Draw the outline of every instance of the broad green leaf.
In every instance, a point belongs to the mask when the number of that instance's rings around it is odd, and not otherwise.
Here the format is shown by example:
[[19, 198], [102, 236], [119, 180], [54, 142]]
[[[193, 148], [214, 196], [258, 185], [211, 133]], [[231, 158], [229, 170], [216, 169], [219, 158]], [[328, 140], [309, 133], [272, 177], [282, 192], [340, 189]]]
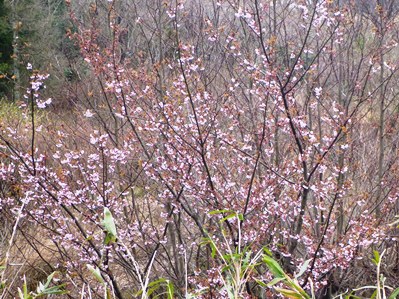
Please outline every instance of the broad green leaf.
[[264, 288], [268, 287], [268, 285], [262, 281], [258, 279], [255, 278], [256, 283], [262, 287], [264, 287]]
[[265, 253], [266, 254], [269, 256], [273, 256], [272, 252], [266, 247], [263, 247], [263, 250]]
[[114, 219], [110, 211], [106, 206], [104, 209], [104, 220], [103, 218], [102, 224], [106, 233], [107, 233], [104, 242], [107, 246], [108, 245], [116, 241], [117, 237], [116, 225], [115, 224]]
[[231, 256], [233, 261], [240, 260], [241, 260], [242, 254], [238, 253], [235, 253], [231, 254]]
[[44, 286], [46, 288], [49, 286], [54, 276], [57, 272], [54, 272], [50, 274], [47, 278], [47, 280]]
[[[167, 297], [169, 299], [169, 298], [173, 299], [174, 291], [174, 286], [172, 282], [163, 278], [160, 278], [160, 279], [150, 282], [147, 289], [146, 294], [148, 297], [152, 296], [154, 292], [158, 290], [162, 287], [166, 287], [166, 291]], [[140, 296], [143, 292], [143, 290], [139, 290], [135, 295], [136, 296]], [[157, 295], [153, 298], [156, 298], [160, 297], [166, 293], [162, 293]]]
[[216, 255], [216, 248], [212, 239], [210, 238], [204, 238], [202, 242], [201, 241], [200, 245], [209, 245], [211, 249], [211, 255], [213, 259]]
[[160, 286], [158, 285], [154, 285], [153, 287], [148, 289], [147, 291], [147, 295], [148, 297], [152, 296], [152, 295], [155, 291], [159, 289]]
[[374, 258], [372, 260], [377, 266], [380, 261], [380, 256], [378, 251], [374, 250], [373, 252]]
[[25, 299], [30, 299], [32, 297], [28, 292], [26, 280], [26, 278], [24, 275], [23, 293]]
[[231, 261], [232, 259], [232, 255], [229, 253], [222, 255], [223, 259], [227, 261]]
[[268, 256], [264, 256], [263, 259], [269, 269], [275, 277], [279, 278], [283, 278], [286, 276], [283, 270], [277, 262], [272, 257]]
[[222, 267], [221, 272], [222, 270], [222, 274], [223, 273], [230, 269], [230, 265], [225, 265], [227, 266]]
[[215, 244], [211, 241], [209, 244], [211, 248], [211, 254], [212, 258], [215, 258], [217, 250], [216, 251], [216, 247]]
[[107, 245], [114, 243], [116, 241], [116, 237], [113, 235], [109, 233], [107, 233], [104, 240], [104, 244]]
[[246, 269], [246, 268], [248, 268], [246, 267], [251, 265], [251, 258], [252, 252], [250, 251], [245, 252], [245, 251], [243, 252], [245, 255], [244, 259], [242, 259], [242, 267]]
[[275, 288], [275, 290], [279, 292], [279, 293], [283, 295], [287, 298], [294, 299], [302, 299], [306, 298], [296, 292], [291, 290], [279, 288]]
[[233, 293], [232, 287], [230, 283], [226, 283], [223, 288], [223, 289], [227, 291], [228, 294], [228, 298], [235, 299], [237, 299], [234, 296], [234, 291]]
[[235, 213], [231, 213], [233, 214], [230, 214], [220, 220], [221, 224], [222, 223], [230, 219], [238, 217], [237, 216], [237, 214]]
[[295, 278], [298, 278], [303, 275], [308, 267], [309, 264], [312, 259], [307, 259], [309, 260], [303, 261], [305, 262], [301, 265], [300, 270], [298, 273], [298, 274], [295, 275]]
[[137, 297], [141, 295], [142, 295], [143, 291], [144, 290], [138, 290], [135, 294], [134, 296]]
[[22, 291], [19, 287], [18, 290], [18, 294], [20, 298], [21, 299], [33, 299], [33, 298], [30, 293], [28, 293], [27, 285], [25, 276], [24, 278], [24, 282], [23, 284]]
[[399, 288], [396, 288], [391, 294], [388, 299], [396, 299], [399, 294]]
[[266, 285], [267, 287], [271, 287], [280, 282], [285, 280], [285, 277], [281, 277], [279, 278], [275, 278]]
[[166, 283], [167, 281], [166, 279], [162, 278], [159, 279], [154, 281], [153, 281], [148, 284], [148, 287], [151, 287], [159, 285], [162, 283]]
[[296, 280], [287, 279], [289, 280], [285, 283], [288, 285], [293, 289], [297, 291], [296, 292], [300, 293], [303, 297], [304, 298], [309, 298], [309, 295], [303, 289]]
[[[59, 285], [47, 288], [40, 294], [40, 296], [49, 295], [54, 295], [67, 294], [67, 291], [63, 289], [65, 286], [65, 284], [60, 284], [62, 285]], [[37, 297], [39, 297], [38, 295]]]
[[88, 269], [93, 275], [100, 283], [105, 284], [105, 282], [98, 267], [93, 267], [92, 265], [88, 264], [86, 265]]

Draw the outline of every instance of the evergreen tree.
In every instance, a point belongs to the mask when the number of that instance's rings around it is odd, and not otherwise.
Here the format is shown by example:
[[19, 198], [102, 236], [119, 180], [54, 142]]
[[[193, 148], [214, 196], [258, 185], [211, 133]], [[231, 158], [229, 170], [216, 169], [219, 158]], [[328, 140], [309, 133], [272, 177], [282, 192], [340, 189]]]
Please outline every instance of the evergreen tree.
[[12, 45], [13, 37], [12, 27], [10, 23], [9, 16], [9, 9], [5, 6], [4, 0], [0, 0], [0, 98], [2, 98], [9, 95], [12, 89], [12, 66], [13, 62], [12, 57], [13, 49]]

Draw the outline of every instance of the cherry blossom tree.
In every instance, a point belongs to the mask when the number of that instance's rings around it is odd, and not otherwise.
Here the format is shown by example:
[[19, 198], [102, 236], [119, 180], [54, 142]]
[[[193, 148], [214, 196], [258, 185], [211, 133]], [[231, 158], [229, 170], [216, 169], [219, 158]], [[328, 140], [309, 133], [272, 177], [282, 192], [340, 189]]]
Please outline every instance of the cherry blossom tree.
[[[1, 179], [6, 182], [18, 181], [18, 194], [3, 194], [0, 206], [11, 218], [21, 208], [25, 222], [35, 226], [41, 237], [33, 239], [29, 233], [23, 234], [33, 245], [48, 240], [52, 258], [43, 257], [53, 268], [62, 270], [79, 289], [88, 285], [99, 296], [104, 293], [91, 280], [86, 265], [96, 268], [116, 298], [125, 298], [139, 288], [147, 278], [164, 277], [174, 282], [181, 297], [187, 292], [202, 294], [203, 298], [223, 296], [222, 260], [213, 254], [207, 240], [211, 239], [221, 252], [244, 249], [255, 254], [267, 246], [289, 274], [308, 259], [309, 267], [301, 283], [306, 289], [313, 283], [321, 296], [327, 289], [342, 286], [345, 271], [356, 266], [370, 246], [387, 246], [393, 241], [387, 233], [398, 192], [395, 173], [375, 176], [375, 159], [367, 155], [377, 149], [370, 136], [374, 107], [380, 93], [396, 75], [397, 65], [388, 61], [384, 67], [377, 58], [382, 48], [396, 53], [397, 44], [390, 40], [383, 43], [372, 35], [372, 23], [351, 3], [337, 5], [332, 1], [218, 1], [201, 2], [187, 1], [148, 1], [142, 8], [135, 2], [97, 1], [88, 7], [88, 15], [80, 17], [75, 9], [78, 2], [70, 2], [72, 18], [80, 30], [69, 37], [77, 42], [87, 66], [87, 80], [76, 93], [80, 100], [74, 121], [60, 120], [37, 125], [37, 109], [46, 109], [52, 101], [42, 96], [45, 77], [32, 70], [31, 82], [26, 94], [30, 104], [21, 108], [25, 121], [14, 127], [2, 127], [0, 136], [2, 153], [6, 158], [0, 168]], [[271, 274], [260, 265], [246, 280], [241, 296], [247, 298], [267, 293], [255, 280], [267, 282], [273, 278]], [[116, 223], [118, 239], [104, 242], [103, 211], [111, 211]], [[389, 75], [380, 76], [378, 68], [389, 68]], [[392, 160], [390, 169], [396, 169], [396, 162]], [[387, 186], [382, 197], [381, 186]]]

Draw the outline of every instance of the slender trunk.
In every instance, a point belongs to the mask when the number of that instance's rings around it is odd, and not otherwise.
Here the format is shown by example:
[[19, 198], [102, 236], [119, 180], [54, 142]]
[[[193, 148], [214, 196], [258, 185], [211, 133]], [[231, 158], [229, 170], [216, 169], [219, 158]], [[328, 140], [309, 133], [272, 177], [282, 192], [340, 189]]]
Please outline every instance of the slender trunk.
[[[280, 118], [279, 115], [280, 113], [278, 109], [276, 110], [275, 123], [274, 144], [274, 160], [275, 166], [278, 170], [279, 168], [280, 163], [280, 159], [279, 134], [279, 130], [278, 123]], [[275, 38], [277, 38], [277, 19], [276, 21], [277, 15], [277, 11], [276, 4], [277, 6], [276, 0], [273, 0], [273, 22], [272, 33]], [[277, 192], [276, 195], [275, 200], [278, 201], [279, 199], [280, 192]]]
[[21, 26], [21, 22], [19, 21], [17, 11], [17, 6], [18, 2], [19, 1], [16, 0], [12, 1], [12, 11], [13, 33], [13, 78], [14, 82], [13, 95], [13, 101], [17, 101], [21, 99], [20, 92], [20, 73], [19, 69], [20, 59], [20, 53], [19, 46], [20, 48], [19, 35], [19, 31]]
[[[338, 201], [338, 206], [337, 227], [337, 240], [340, 240], [341, 237], [344, 232], [345, 217], [345, 213], [343, 200], [340, 196], [339, 194], [337, 195]], [[344, 181], [344, 173], [340, 172], [338, 176], [337, 183], [337, 191], [335, 192], [339, 193], [342, 190]], [[344, 152], [339, 153], [338, 164], [338, 170], [342, 171], [344, 164]]]
[[[343, 91], [345, 79], [343, 75], [343, 68], [344, 62], [342, 61], [342, 46], [338, 44], [339, 53], [341, 53], [339, 56], [338, 73], [338, 102], [341, 106], [346, 108], [346, 100], [343, 98], [344, 90]], [[345, 214], [343, 200], [339, 195], [337, 195], [338, 201], [337, 227], [337, 239], [338, 241], [343, 233], [344, 223], [344, 216]], [[337, 179], [337, 192], [339, 193], [343, 186], [344, 178], [344, 174], [341, 172], [344, 166], [345, 156], [345, 150], [339, 149], [340, 150], [338, 158], [338, 168], [340, 172]], [[347, 141], [345, 135], [343, 137], [343, 142]]]
[[378, 128], [379, 132], [378, 137], [379, 148], [378, 165], [377, 191], [376, 200], [377, 205], [376, 208], [376, 215], [378, 219], [381, 215], [380, 204], [383, 196], [382, 191], [383, 172], [384, 172], [383, 166], [384, 162], [384, 120], [385, 116], [384, 105], [385, 100], [384, 89], [384, 57], [382, 53], [380, 55], [380, 64], [381, 68], [380, 73], [380, 90], [379, 113], [379, 123]]
[[[316, 200], [318, 199], [314, 198], [315, 201], [314, 206], [314, 210], [313, 210], [316, 221], [315, 226], [315, 231], [318, 238], [320, 238], [321, 234], [321, 226], [324, 221], [323, 218], [323, 212], [322, 210], [318, 211], [317, 204]], [[321, 105], [320, 103], [321, 99], [317, 99], [317, 125], [319, 137], [319, 140], [322, 140], [322, 130], [321, 111]], [[320, 59], [318, 56], [316, 65], [317, 69], [317, 73], [320, 73]], [[323, 181], [323, 175], [321, 172], [318, 177], [319, 181]], [[320, 81], [318, 76], [317, 79], [317, 86], [320, 87]], [[319, 48], [319, 42], [317, 39], [316, 44], [317, 42], [317, 48]], [[322, 200], [322, 197], [320, 197], [320, 200]]]
[[380, 81], [380, 90], [379, 113], [378, 138], [379, 153], [378, 160], [378, 173], [377, 184], [376, 207], [376, 215], [379, 219], [381, 215], [380, 205], [382, 200], [383, 193], [382, 189], [383, 177], [384, 168], [383, 170], [384, 158], [384, 117], [385, 119], [384, 110], [385, 95], [384, 92], [384, 55], [382, 49], [383, 44], [384, 40], [384, 7], [382, 2], [377, 0], [377, 3], [381, 9], [379, 12], [379, 25], [378, 23], [380, 38], [379, 42], [380, 48]]

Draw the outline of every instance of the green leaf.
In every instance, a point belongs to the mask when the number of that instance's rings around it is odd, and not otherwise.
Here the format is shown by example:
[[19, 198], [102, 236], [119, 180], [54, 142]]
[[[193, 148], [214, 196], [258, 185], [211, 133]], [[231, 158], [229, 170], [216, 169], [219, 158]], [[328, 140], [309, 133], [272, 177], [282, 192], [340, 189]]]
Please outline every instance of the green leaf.
[[234, 211], [226, 209], [221, 209], [223, 210], [215, 210], [208, 213], [210, 215], [214, 215], [228, 213], [234, 213]]
[[295, 278], [298, 278], [303, 275], [308, 267], [309, 264], [312, 259], [307, 259], [309, 260], [303, 261], [305, 262], [301, 265], [300, 270], [298, 273], [298, 274], [295, 275]]
[[289, 285], [292, 289], [296, 290], [296, 292], [300, 293], [303, 297], [304, 298], [309, 298], [309, 295], [303, 289], [296, 280], [292, 280], [289, 278], [286, 284]]
[[[160, 288], [161, 287], [157, 285], [147, 290], [147, 297], [154, 298], [152, 297], [151, 297], [154, 292]], [[157, 297], [156, 295], [155, 298]]]
[[365, 37], [362, 35], [358, 37], [356, 41], [357, 41], [357, 45], [361, 51], [362, 49], [363, 51], [365, 44]]
[[23, 291], [24, 299], [29, 299], [33, 297], [28, 293], [28, 292], [26, 280], [26, 279], [25, 275], [24, 278]]
[[372, 259], [373, 263], [375, 263], [377, 266], [380, 261], [380, 256], [378, 251], [374, 250], [373, 252], [374, 258]]
[[287, 298], [294, 299], [302, 299], [306, 298], [296, 292], [291, 290], [279, 288], [275, 288], [275, 290], [279, 292], [279, 293], [283, 295]]
[[237, 214], [235, 213], [231, 213], [233, 214], [230, 214], [220, 220], [221, 224], [222, 223], [230, 219], [238, 217], [237, 216]]
[[[66, 285], [64, 284], [60, 284], [62, 285], [59, 285], [47, 288], [40, 294], [40, 296], [49, 295], [54, 295], [67, 294], [67, 291], [63, 289]], [[38, 295], [37, 297], [39, 297]]]
[[222, 256], [224, 260], [229, 261], [233, 260], [232, 259], [232, 255], [229, 253], [225, 254], [222, 255]]
[[105, 290], [105, 299], [112, 299], [112, 297], [110, 289], [106, 287]]
[[148, 284], [148, 288], [149, 287], [157, 286], [163, 283], [166, 283], [167, 281], [166, 279], [162, 278], [159, 279], [154, 281], [153, 281]]
[[116, 236], [113, 235], [109, 233], [107, 233], [104, 239], [104, 244], [107, 245], [111, 244], [117, 241], [115, 240], [117, 239]]
[[105, 284], [105, 282], [98, 267], [93, 267], [92, 265], [88, 264], [86, 265], [88, 269], [93, 275], [100, 283]]
[[167, 299], [173, 299], [174, 293], [174, 286], [172, 282], [168, 280], [167, 283]]
[[23, 285], [22, 290], [19, 288], [18, 287], [18, 292], [20, 299], [33, 299], [32, 295], [30, 294], [32, 293], [28, 293], [27, 285], [26, 281], [26, 277], [24, 277], [24, 281]]
[[18, 294], [20, 298], [20, 299], [24, 299], [25, 297], [20, 288], [18, 288]]
[[135, 294], [134, 296], [137, 297], [141, 295], [142, 295], [143, 291], [144, 290], [138, 290]]
[[353, 294], [355, 292], [351, 291], [349, 294], [345, 295], [345, 299], [362, 299], [362, 298], [357, 296]]
[[44, 289], [47, 289], [51, 282], [54, 276], [57, 272], [54, 272], [50, 274], [47, 278], [47, 280], [44, 286]]
[[285, 277], [281, 277], [279, 278], [275, 278], [266, 285], [267, 287], [271, 287], [280, 282], [285, 280]]
[[[156, 291], [158, 290], [163, 286], [167, 287], [166, 288], [167, 299], [173, 299], [174, 293], [174, 286], [172, 282], [163, 278], [160, 278], [160, 279], [153, 281], [148, 284], [147, 292], [146, 293], [147, 297], [149, 297]], [[140, 296], [143, 292], [143, 290], [139, 290], [135, 295], [136, 296]], [[162, 293], [155, 296], [154, 298], [157, 298], [166, 293]]]
[[116, 241], [117, 237], [116, 225], [115, 224], [114, 219], [110, 211], [106, 206], [104, 209], [104, 218], [102, 222], [102, 224], [106, 233], [107, 233], [104, 241], [105, 245], [108, 245]]
[[211, 241], [209, 244], [211, 248], [211, 254], [212, 258], [215, 258], [217, 250], [216, 251], [216, 247], [215, 244]]
[[275, 277], [280, 278], [285, 278], [286, 276], [286, 275], [283, 270], [278, 263], [278, 262], [271, 257], [269, 256], [264, 256], [263, 259], [270, 271]]
[[399, 294], [399, 288], [396, 288], [391, 294], [388, 299], [396, 299]]
[[262, 281], [258, 279], [254, 278], [257, 284], [261, 286], [262, 287], [266, 288], [269, 286], [267, 284]]
[[246, 251], [247, 249], [245, 248], [243, 252], [244, 255], [245, 253], [245, 257], [242, 260], [242, 265], [246, 270], [247, 266], [250, 266], [251, 264], [251, 260], [252, 252], [250, 251]]
[[273, 256], [272, 252], [266, 247], [263, 247], [263, 250], [265, 253], [266, 254], [269, 256]]
[[200, 245], [209, 245], [211, 249], [211, 255], [213, 259], [216, 255], [217, 250], [216, 249], [215, 245], [212, 239], [210, 238], [204, 238], [202, 242], [201, 241]]

